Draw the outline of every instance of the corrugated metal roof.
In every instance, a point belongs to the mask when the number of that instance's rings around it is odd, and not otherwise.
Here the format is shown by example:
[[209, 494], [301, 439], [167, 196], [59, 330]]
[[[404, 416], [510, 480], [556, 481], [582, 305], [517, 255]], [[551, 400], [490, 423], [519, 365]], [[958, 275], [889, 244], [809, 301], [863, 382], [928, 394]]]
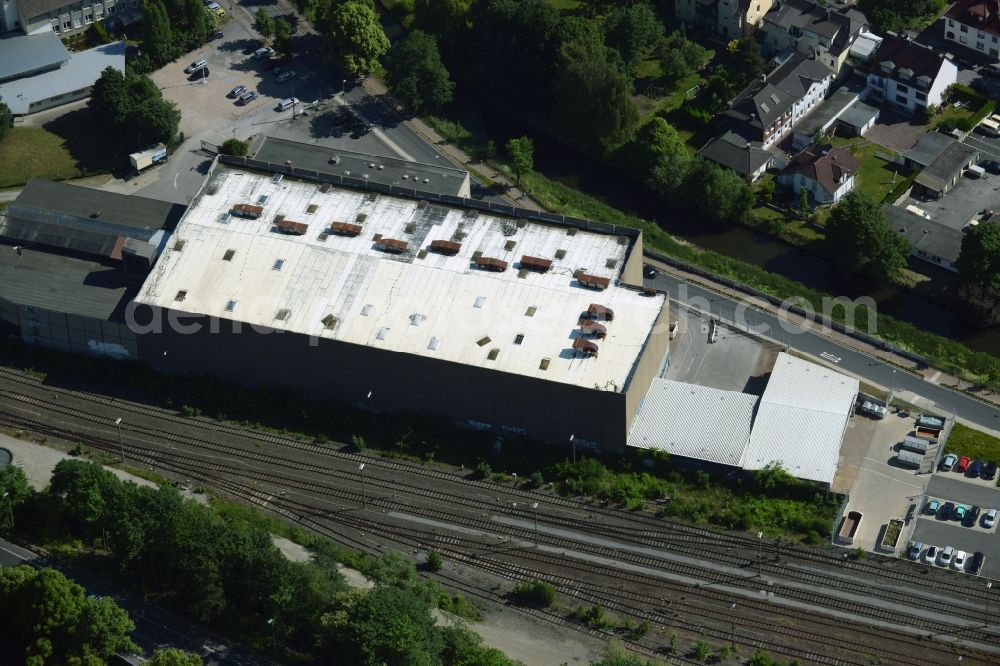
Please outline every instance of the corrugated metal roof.
[[759, 398], [754, 395], [655, 378], [632, 425], [628, 445], [639, 448], [662, 450], [674, 455], [740, 467], [750, 437], [753, 414]]
[[110, 66], [123, 73], [125, 69], [125, 43], [122, 41], [93, 48], [82, 52], [71, 54], [70, 58], [60, 68], [33, 76], [6, 82], [0, 85], [0, 99], [7, 104], [15, 115], [24, 115], [29, 113], [31, 103], [50, 99], [60, 95], [66, 95], [92, 86], [105, 68]]
[[743, 463], [747, 470], [761, 469], [774, 462], [780, 462], [787, 471], [797, 477], [831, 484], [837, 470], [842, 438], [859, 389], [857, 380], [827, 368], [780, 352], [760, 403]]
[[56, 66], [70, 59], [70, 55], [57, 35], [50, 31], [33, 35], [14, 32], [0, 36], [0, 81], [15, 78], [28, 72]]

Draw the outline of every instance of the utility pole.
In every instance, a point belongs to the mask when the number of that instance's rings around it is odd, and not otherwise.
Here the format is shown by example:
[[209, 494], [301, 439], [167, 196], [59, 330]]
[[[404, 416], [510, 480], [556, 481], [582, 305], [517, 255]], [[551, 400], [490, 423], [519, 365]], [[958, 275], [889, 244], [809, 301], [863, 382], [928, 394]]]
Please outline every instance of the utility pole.
[[120, 417], [116, 419], [115, 424], [117, 427], [119, 441], [122, 461], [123, 465], [126, 463], [125, 454], [123, 443], [123, 439], [121, 427], [122, 420]]
[[367, 504], [365, 484], [365, 478], [364, 473], [365, 463], [361, 463], [358, 468], [360, 473], [363, 499], [363, 508], [367, 509]]

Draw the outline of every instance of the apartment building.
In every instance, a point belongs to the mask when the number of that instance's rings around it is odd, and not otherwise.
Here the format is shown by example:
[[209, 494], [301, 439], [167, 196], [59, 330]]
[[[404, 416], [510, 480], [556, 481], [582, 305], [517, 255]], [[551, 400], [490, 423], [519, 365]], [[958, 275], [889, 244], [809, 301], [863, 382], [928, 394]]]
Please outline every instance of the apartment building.
[[944, 16], [945, 26], [944, 35], [946, 40], [956, 43], [965, 48], [972, 49], [994, 61], [1000, 60], [1000, 0], [958, 0]]

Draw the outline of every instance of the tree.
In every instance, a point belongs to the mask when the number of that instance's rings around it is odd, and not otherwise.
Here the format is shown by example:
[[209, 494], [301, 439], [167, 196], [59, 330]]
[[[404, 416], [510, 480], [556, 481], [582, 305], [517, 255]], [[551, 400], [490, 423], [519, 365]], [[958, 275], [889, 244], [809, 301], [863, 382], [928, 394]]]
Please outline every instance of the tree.
[[604, 153], [620, 145], [631, 136], [638, 122], [639, 112], [632, 97], [632, 83], [625, 71], [610, 57], [609, 49], [591, 41], [573, 41], [560, 48], [558, 69], [554, 86], [555, 95], [554, 120], [562, 128], [566, 136], [588, 150]]
[[89, 104], [93, 116], [107, 128], [112, 128], [123, 123], [131, 106], [131, 102], [124, 74], [109, 65], [102, 72], [92, 89]]
[[273, 17], [268, 13], [264, 7], [260, 7], [256, 12], [254, 22], [252, 27], [263, 39], [265, 43], [275, 34], [275, 22]]
[[161, 0], [150, 0], [145, 3], [143, 26], [143, 48], [152, 61], [155, 67], [159, 67], [175, 58], [178, 53], [178, 48], [175, 37], [167, 11]]
[[534, 90], [544, 94], [548, 92], [553, 71], [552, 42], [561, 20], [558, 10], [547, 0], [480, 0], [471, 5], [468, 18], [472, 27], [462, 43], [468, 45], [462, 61], [453, 61], [453, 67], [463, 64], [470, 74], [478, 77], [487, 86], [509, 87], [512, 82], [530, 82]]
[[704, 65], [708, 54], [707, 50], [698, 44], [688, 39], [679, 31], [675, 31], [660, 41], [656, 48], [664, 76], [672, 80], [680, 79], [697, 71]]
[[0, 101], [0, 141], [2, 141], [4, 137], [13, 126], [13, 115], [8, 105]]
[[904, 237], [886, 224], [881, 206], [869, 194], [853, 191], [834, 207], [827, 225], [827, 239], [835, 262], [845, 275], [872, 282], [877, 286], [887, 283], [899, 274], [905, 266], [910, 247]]
[[686, 198], [692, 208], [702, 213], [707, 221], [714, 224], [744, 219], [752, 206], [753, 198], [750, 188], [740, 176], [730, 169], [723, 168], [707, 160], [693, 159], [687, 172], [684, 183]]
[[14, 465], [8, 465], [0, 469], [0, 526], [9, 526], [10, 531], [14, 530], [13, 517], [16, 508], [22, 504], [32, 496], [33, 491], [22, 468]]
[[333, 62], [345, 73], [366, 75], [378, 67], [378, 59], [388, 51], [390, 45], [373, 8], [363, 3], [352, 0], [338, 4], [331, 4], [327, 15], [328, 33], [325, 44], [325, 52], [327, 59]]
[[244, 157], [248, 151], [248, 142], [233, 138], [225, 141], [219, 146], [219, 151], [221, 154]]
[[91, 111], [104, 127], [113, 143], [128, 151], [147, 147], [152, 143], [170, 141], [176, 133], [180, 122], [180, 115], [176, 105], [163, 99], [161, 91], [149, 77], [129, 71], [124, 75], [108, 66], [94, 86], [89, 104]]
[[273, 45], [277, 53], [283, 57], [291, 57], [294, 53], [295, 42], [292, 27], [288, 21], [283, 18], [275, 22], [274, 38]]
[[428, 549], [426, 552], [426, 563], [428, 570], [435, 572], [440, 571], [443, 565], [443, 560], [440, 554], [435, 549]]
[[506, 145], [506, 151], [512, 162], [511, 167], [516, 179], [516, 184], [520, 187], [520, 177], [534, 168], [533, 153], [533, 142], [530, 137], [522, 136], [523, 137], [510, 139]]
[[634, 71], [644, 56], [663, 36], [663, 26], [651, 8], [644, 1], [626, 6], [617, 6], [605, 16], [603, 27], [606, 45], [619, 53], [627, 65], [630, 71]]
[[630, 172], [646, 182], [649, 187], [660, 194], [669, 195], [682, 183], [687, 170], [690, 158], [683, 140], [674, 128], [661, 117], [655, 116], [643, 125], [632, 140], [623, 151], [622, 159]]
[[469, 10], [473, 0], [414, 0], [414, 19], [413, 28], [436, 36], [443, 52], [450, 55], [454, 48], [460, 41], [463, 34], [467, 32], [469, 20]]
[[115, 476], [97, 464], [81, 460], [67, 459], [58, 462], [53, 471], [48, 492], [63, 499], [71, 529], [78, 535], [89, 536], [93, 534], [105, 517], [106, 498], [111, 495], [113, 487], [121, 483]]
[[898, 31], [921, 27], [926, 23], [940, 15], [947, 4], [946, 0], [860, 0], [858, 7], [880, 31]]
[[957, 262], [957, 269], [965, 282], [996, 287], [1000, 287], [1000, 223], [994, 222], [988, 222], [979, 224], [971, 228], [962, 240], [961, 252]]
[[810, 200], [810, 194], [809, 189], [804, 186], [800, 188], [798, 207], [800, 213], [804, 215], [808, 213], [811, 209]]
[[766, 73], [766, 64], [761, 53], [760, 45], [754, 38], [748, 37], [738, 40], [733, 40], [728, 43], [721, 59], [721, 67], [727, 74], [737, 92], [742, 90]]
[[154, 651], [152, 658], [146, 662], [146, 666], [203, 666], [203, 660], [198, 654], [185, 652], [177, 648], [161, 648]]
[[449, 73], [442, 63], [435, 39], [420, 30], [415, 30], [391, 48], [386, 59], [387, 77], [393, 93], [400, 102], [413, 111], [422, 112], [430, 108], [441, 106], [451, 101], [455, 84], [449, 79]]
[[132, 110], [128, 117], [128, 123], [137, 134], [137, 145], [141, 147], [146, 145], [158, 143], [168, 143], [176, 135], [179, 125], [181, 116], [176, 104], [160, 97], [154, 97], [147, 100]]

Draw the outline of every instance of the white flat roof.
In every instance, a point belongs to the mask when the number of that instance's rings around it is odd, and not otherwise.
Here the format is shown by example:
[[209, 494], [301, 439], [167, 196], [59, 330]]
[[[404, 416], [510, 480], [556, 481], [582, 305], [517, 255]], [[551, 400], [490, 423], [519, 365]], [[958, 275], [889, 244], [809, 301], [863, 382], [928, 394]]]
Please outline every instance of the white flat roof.
[[780, 462], [789, 473], [797, 477], [831, 484], [837, 470], [842, 440], [860, 386], [857, 380], [827, 368], [780, 352], [760, 402], [743, 463], [745, 470], [761, 469], [774, 462]]
[[[269, 175], [217, 165], [206, 186], [189, 207], [169, 244], [135, 300], [139, 303], [200, 315], [208, 315], [340, 341], [418, 355], [603, 390], [622, 391], [665, 302], [664, 294], [645, 296], [640, 290], [615, 284], [632, 243], [625, 237], [499, 217], [382, 194], [362, 192], [289, 179], [275, 184]], [[607, 339], [596, 339], [599, 356], [587, 358], [573, 352], [573, 342], [579, 335], [578, 320], [592, 302], [613, 309], [614, 320], [606, 323]], [[573, 276], [577, 269], [613, 280], [605, 291], [583, 288]], [[376, 250], [374, 235], [408, 241], [408, 251], [398, 255]], [[522, 254], [553, 260], [547, 274], [518, 270]], [[425, 251], [433, 240], [452, 240], [462, 236], [460, 250], [454, 257]], [[309, 227], [301, 236], [279, 234], [273, 222], [278, 214]], [[359, 237], [321, 236], [336, 221], [364, 226]], [[495, 273], [475, 268], [474, 253], [510, 262], [506, 271]], [[265, 211], [257, 221], [228, 215], [236, 204], [262, 205]]]
[[632, 425], [627, 445], [639, 448], [662, 450], [675, 455], [740, 467], [750, 437], [753, 412], [759, 398], [755, 395], [655, 378]]

